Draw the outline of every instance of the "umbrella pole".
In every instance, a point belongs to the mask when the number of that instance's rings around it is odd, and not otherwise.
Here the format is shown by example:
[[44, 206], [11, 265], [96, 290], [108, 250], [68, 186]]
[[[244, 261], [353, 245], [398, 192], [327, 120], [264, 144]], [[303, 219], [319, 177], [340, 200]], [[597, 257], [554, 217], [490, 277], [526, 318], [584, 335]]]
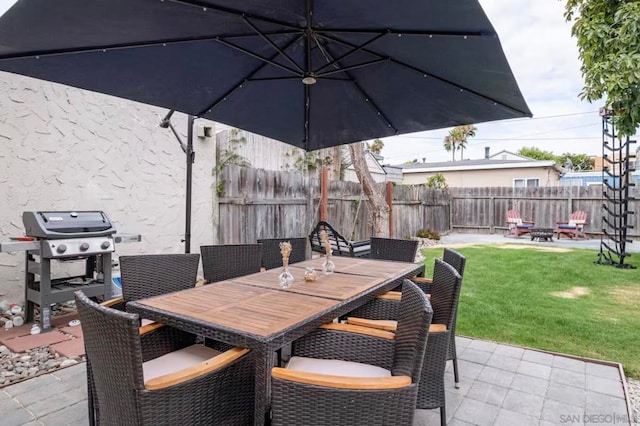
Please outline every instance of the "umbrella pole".
[[185, 253], [190, 253], [191, 239], [191, 221], [192, 199], [192, 169], [195, 158], [195, 154], [193, 150], [193, 138], [194, 116], [188, 114], [187, 144], [186, 151], [186, 198], [185, 221]]

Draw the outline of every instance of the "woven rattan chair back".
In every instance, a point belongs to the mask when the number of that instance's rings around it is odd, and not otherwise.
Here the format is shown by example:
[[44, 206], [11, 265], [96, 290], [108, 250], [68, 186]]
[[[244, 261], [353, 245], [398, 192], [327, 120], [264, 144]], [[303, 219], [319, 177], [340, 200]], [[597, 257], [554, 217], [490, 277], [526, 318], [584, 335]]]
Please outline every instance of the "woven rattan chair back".
[[202, 258], [204, 276], [208, 283], [217, 282], [253, 273], [260, 272], [262, 264], [262, 246], [259, 244], [241, 244], [237, 245], [213, 245], [200, 247]]
[[91, 368], [94, 396], [100, 403], [100, 418], [105, 419], [129, 419], [131, 424], [139, 424], [137, 401], [133, 394], [135, 390], [144, 389], [141, 346], [139, 336], [139, 320], [137, 315], [123, 312], [102, 306], [89, 300], [82, 291], [76, 291], [75, 298], [82, 327], [87, 358], [91, 359], [90, 368]]
[[454, 267], [454, 268], [462, 278], [464, 275], [464, 271], [466, 263], [466, 257], [454, 250], [448, 248], [444, 248], [443, 255], [443, 261]]
[[262, 265], [266, 270], [281, 267], [282, 267], [282, 256], [280, 250], [280, 242], [290, 242], [292, 249], [289, 259], [289, 264], [300, 262], [306, 260], [307, 238], [301, 237], [299, 238], [287, 238], [265, 239], [256, 240], [258, 243], [262, 245]]
[[374, 259], [407, 262], [414, 262], [418, 246], [418, 240], [408, 240], [373, 237], [371, 239], [371, 251], [370, 258]]
[[132, 301], [195, 287], [200, 255], [198, 254], [157, 254], [155, 255], [145, 255], [123, 256], [119, 258], [121, 274], [123, 297], [125, 301]]
[[462, 279], [456, 270], [450, 264], [436, 258], [435, 262], [431, 297], [433, 312], [433, 323], [440, 324], [446, 324], [448, 329], [452, 328], [459, 297]]
[[409, 280], [405, 280], [403, 284], [399, 318], [395, 336], [395, 346], [393, 363], [391, 371], [394, 376], [403, 375], [410, 376], [415, 384], [419, 381], [427, 340], [429, 327], [431, 323], [433, 311], [430, 303], [423, 291]]

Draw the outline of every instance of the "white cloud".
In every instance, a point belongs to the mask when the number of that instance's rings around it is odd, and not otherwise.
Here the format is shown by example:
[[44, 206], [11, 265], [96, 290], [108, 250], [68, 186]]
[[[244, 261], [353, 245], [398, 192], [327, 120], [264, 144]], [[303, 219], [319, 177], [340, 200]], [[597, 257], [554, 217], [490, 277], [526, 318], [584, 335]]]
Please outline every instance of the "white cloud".
[[[583, 84], [575, 39], [571, 37], [571, 25], [563, 19], [565, 1], [557, 0], [479, 0], [499, 36], [506, 56], [524, 97], [534, 116], [533, 120], [525, 119], [479, 124], [476, 137], [470, 140], [464, 158], [483, 158], [486, 145], [494, 152], [504, 149], [515, 151], [525, 146], [533, 146], [559, 154], [566, 152], [596, 155], [601, 152], [601, 120], [597, 112], [602, 103], [591, 104], [578, 98]], [[452, 155], [444, 150], [442, 141], [450, 129], [445, 129], [383, 139], [386, 145], [382, 153], [385, 157], [385, 162], [396, 163], [426, 157], [428, 161], [448, 161]], [[542, 118], [549, 116], [563, 116], [555, 118]], [[580, 115], [562, 115], [584, 113]]]

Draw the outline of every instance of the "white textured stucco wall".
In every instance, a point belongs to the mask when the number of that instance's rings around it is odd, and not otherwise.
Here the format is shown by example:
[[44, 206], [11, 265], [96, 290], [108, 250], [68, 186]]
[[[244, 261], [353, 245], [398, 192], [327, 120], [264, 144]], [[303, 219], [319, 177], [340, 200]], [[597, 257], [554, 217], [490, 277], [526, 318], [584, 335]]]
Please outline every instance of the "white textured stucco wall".
[[[116, 254], [153, 253], [179, 253], [184, 251], [183, 238], [185, 218], [185, 156], [171, 131], [159, 128], [158, 123], [167, 111], [162, 109], [52, 83], [0, 72], [0, 241], [8, 241], [9, 237], [23, 235], [22, 212], [30, 210], [105, 210], [120, 233], [142, 234], [142, 243], [116, 245]], [[212, 172], [215, 159], [215, 138], [194, 138], [196, 161], [194, 165], [193, 193], [192, 252], [199, 252], [199, 245], [213, 243], [212, 200], [215, 187]], [[22, 301], [24, 288], [24, 253], [0, 254], [0, 300]], [[176, 113], [171, 120], [186, 142], [186, 116]]]

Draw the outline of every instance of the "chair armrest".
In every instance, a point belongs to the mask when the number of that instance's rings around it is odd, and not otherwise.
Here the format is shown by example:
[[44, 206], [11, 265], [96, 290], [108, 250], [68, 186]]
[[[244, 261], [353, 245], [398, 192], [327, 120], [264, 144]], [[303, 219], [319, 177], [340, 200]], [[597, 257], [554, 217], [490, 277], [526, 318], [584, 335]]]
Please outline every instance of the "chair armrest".
[[207, 374], [217, 369], [224, 367], [249, 352], [250, 350], [236, 347], [200, 363], [176, 372], [168, 374], [152, 379], [145, 383], [145, 390], [158, 390], [177, 385], [202, 375]]
[[401, 292], [397, 291], [390, 291], [386, 293], [378, 296], [375, 298], [380, 299], [391, 300], [400, 301], [401, 299]]
[[378, 320], [368, 319], [353, 317], [347, 317], [347, 325], [359, 326], [363, 328], [369, 328], [388, 331], [389, 332], [395, 332], [397, 327], [397, 321], [393, 320]]
[[165, 326], [164, 324], [156, 322], [154, 322], [149, 324], [139, 327], [139, 335], [143, 335], [147, 333], [151, 332]]
[[119, 297], [105, 301], [101, 303], [101, 306], [109, 307], [113, 307], [113, 306], [124, 303], [124, 301], [123, 297]]
[[[359, 326], [365, 328], [372, 328], [391, 332], [395, 332], [397, 327], [397, 321], [389, 320], [374, 320], [361, 318], [349, 317], [347, 320], [347, 324], [350, 325]], [[447, 331], [447, 326], [444, 324], [431, 324], [429, 328], [429, 333], [438, 333]]]
[[374, 378], [362, 377], [351, 377], [327, 375], [286, 369], [277, 367], [272, 369], [272, 377], [283, 380], [318, 386], [334, 388], [364, 390], [378, 390], [395, 389], [407, 387], [412, 384], [411, 377], [407, 376], [395, 376]]
[[415, 276], [417, 277], [411, 277], [410, 280], [415, 283], [418, 284], [432, 284], [433, 282], [434, 281], [430, 278], [420, 277]]
[[523, 219], [522, 224], [533, 225], [535, 225], [535, 222], [533, 221], [524, 221]]
[[340, 331], [344, 332], [361, 334], [381, 338], [394, 340], [395, 336], [394, 334], [387, 331], [383, 331], [382, 329], [375, 329], [364, 326], [349, 324], [333, 323], [329, 323], [319, 327], [327, 330]]

